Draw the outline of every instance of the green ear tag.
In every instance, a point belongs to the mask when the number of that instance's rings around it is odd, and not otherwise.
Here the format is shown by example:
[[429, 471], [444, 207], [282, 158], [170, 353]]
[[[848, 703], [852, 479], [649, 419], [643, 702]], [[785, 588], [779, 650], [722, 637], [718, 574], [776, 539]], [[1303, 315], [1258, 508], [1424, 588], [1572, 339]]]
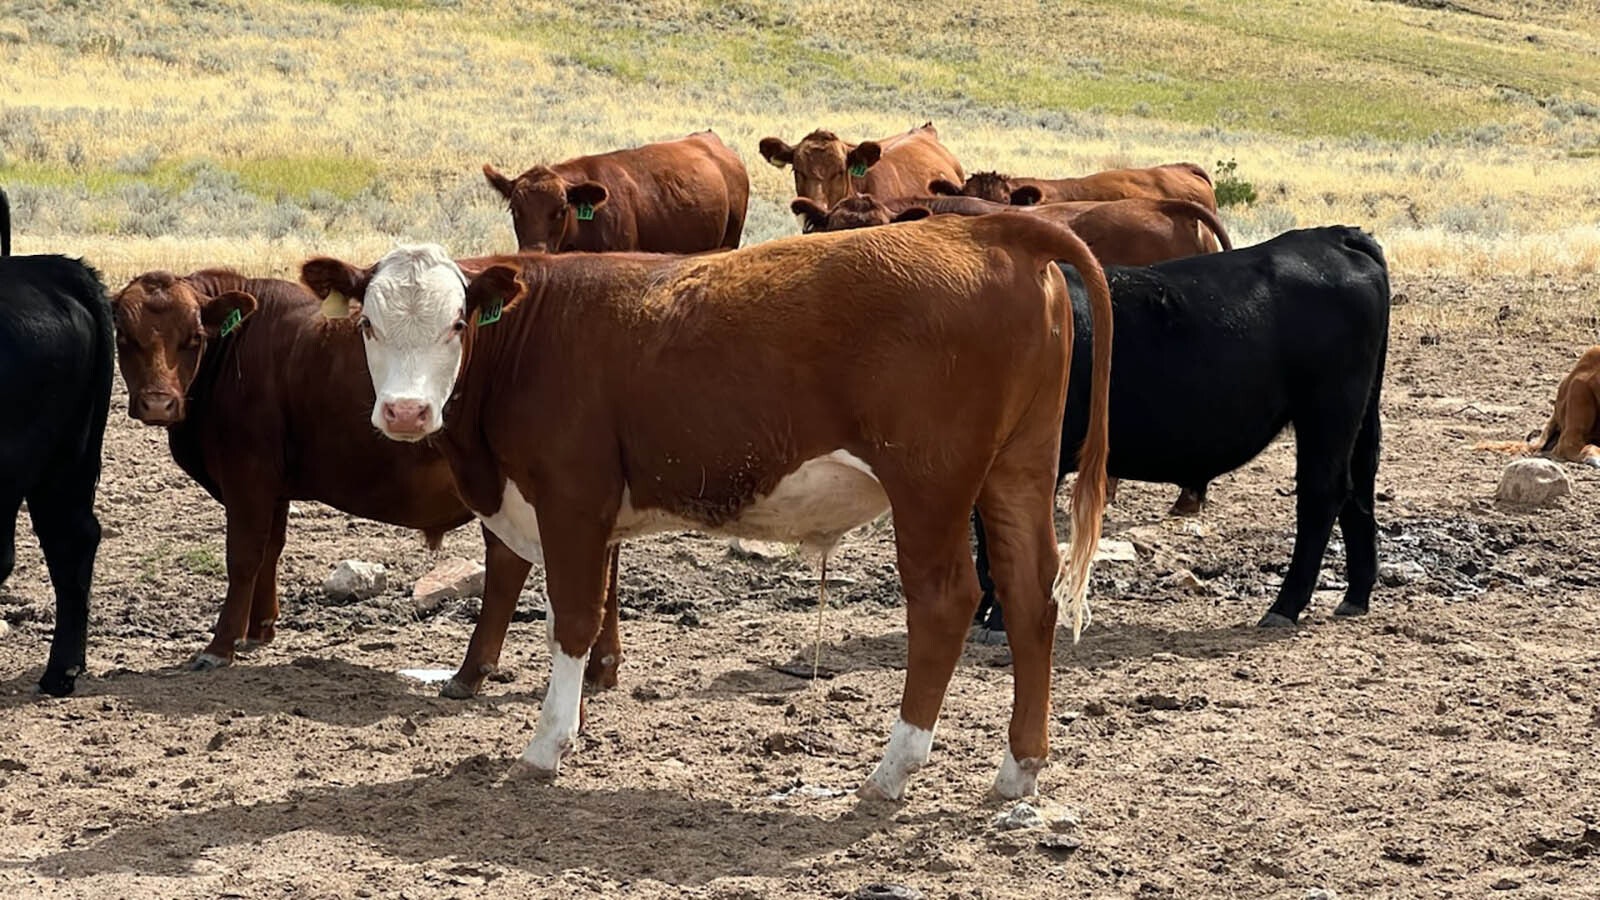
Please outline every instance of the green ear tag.
[[222, 337], [227, 337], [239, 327], [242, 322], [243, 314], [236, 308], [229, 313], [222, 325], [219, 336]]
[[595, 213], [595, 208], [593, 204], [585, 203], [580, 203], [577, 207], [577, 219], [581, 221], [589, 221], [593, 220]]
[[504, 304], [503, 298], [497, 298], [492, 304], [480, 311], [476, 324], [479, 326], [485, 326], [493, 324], [499, 321], [502, 317]]
[[848, 169], [849, 174], [854, 177], [864, 177], [867, 173], [868, 166], [864, 163], [857, 162]]

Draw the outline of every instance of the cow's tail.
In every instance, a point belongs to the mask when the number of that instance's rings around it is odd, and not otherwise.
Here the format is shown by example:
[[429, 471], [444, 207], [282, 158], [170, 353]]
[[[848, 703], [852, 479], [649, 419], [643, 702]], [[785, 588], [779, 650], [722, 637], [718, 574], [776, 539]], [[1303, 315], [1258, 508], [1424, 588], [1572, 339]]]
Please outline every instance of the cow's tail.
[[4, 190], [0, 188], [0, 258], [11, 256], [11, 224], [9, 200]]
[[[1089, 293], [1093, 335], [1089, 418], [1086, 435], [1080, 449], [1071, 513], [1072, 529], [1068, 553], [1061, 558], [1052, 588], [1052, 601], [1059, 607], [1064, 600], [1069, 603], [1075, 644], [1089, 619], [1088, 594], [1090, 576], [1101, 533], [1107, 489], [1109, 382], [1112, 351], [1112, 308], [1110, 292], [1104, 271], [1085, 243], [1069, 229], [1028, 214], [1005, 213], [992, 217], [1028, 223], [1035, 251], [1045, 265], [1058, 260], [1073, 266], [1080, 274]], [[1065, 312], [1069, 329], [1071, 311]], [[1069, 334], [1065, 339], [1069, 348], [1072, 342]]]
[[[1178, 199], [1166, 199], [1160, 201], [1163, 212], [1170, 217], [1187, 217], [1210, 231], [1223, 251], [1230, 251], [1234, 249], [1229, 234], [1217, 214], [1203, 205], [1190, 200]], [[1204, 240], [1204, 233], [1200, 232], [1200, 237]]]

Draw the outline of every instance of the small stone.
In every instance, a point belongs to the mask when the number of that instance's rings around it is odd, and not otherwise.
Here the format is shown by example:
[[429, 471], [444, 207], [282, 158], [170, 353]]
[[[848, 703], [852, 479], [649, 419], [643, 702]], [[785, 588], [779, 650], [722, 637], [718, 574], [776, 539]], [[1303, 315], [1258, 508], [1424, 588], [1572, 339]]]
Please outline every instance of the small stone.
[[1082, 846], [1082, 841], [1078, 838], [1070, 835], [1053, 833], [1042, 837], [1038, 842], [1038, 847], [1050, 854], [1063, 856], [1076, 850]]
[[210, 752], [214, 752], [221, 749], [229, 739], [225, 731], [217, 731], [209, 741], [206, 749]]
[[729, 542], [729, 550], [732, 555], [746, 559], [771, 561], [784, 559], [791, 555], [791, 545], [785, 543], [735, 538]]
[[1018, 803], [1009, 810], [996, 816], [993, 823], [996, 828], [1007, 831], [1041, 829], [1046, 827], [1046, 823], [1043, 817], [1035, 807], [1025, 801]]
[[1107, 715], [1109, 711], [1105, 703], [1100, 700], [1089, 700], [1084, 703], [1082, 710], [1084, 715], [1092, 717], [1098, 717]]
[[1550, 505], [1558, 499], [1570, 495], [1572, 488], [1572, 483], [1563, 466], [1549, 459], [1528, 458], [1515, 460], [1505, 467], [1495, 495], [1496, 501], [1513, 505], [1536, 508]]
[[445, 601], [483, 596], [486, 569], [482, 563], [454, 556], [441, 562], [416, 582], [412, 592], [413, 605], [420, 614], [436, 611]]
[[1134, 543], [1130, 541], [1102, 539], [1098, 545], [1094, 560], [1098, 562], [1105, 562], [1136, 561], [1138, 556]]
[[1314, 887], [1307, 890], [1303, 900], [1336, 900], [1336, 894], [1331, 890], [1319, 887]]
[[1378, 577], [1385, 586], [1398, 587], [1419, 582], [1427, 578], [1427, 571], [1419, 562], [1412, 560], [1404, 560], [1397, 562], [1385, 562], [1379, 566]]
[[1181, 709], [1184, 704], [1176, 696], [1156, 693], [1139, 695], [1135, 698], [1135, 702], [1150, 709], [1168, 711]]
[[0, 618], [0, 638], [4, 638], [8, 636], [11, 630], [11, 626], [8, 621]]
[[832, 702], [862, 702], [868, 699], [866, 693], [860, 689], [849, 685], [839, 685], [830, 689], [827, 695], [827, 699]]
[[1185, 568], [1177, 570], [1161, 579], [1161, 584], [1165, 587], [1176, 590], [1196, 590], [1203, 586], [1203, 582], [1190, 570]]
[[324, 582], [323, 589], [325, 596], [332, 600], [367, 600], [383, 592], [387, 586], [387, 574], [384, 565], [356, 560], [346, 560], [337, 565]]
[[1516, 879], [1508, 877], [1501, 877], [1491, 885], [1492, 889], [1504, 891], [1517, 889], [1522, 886], [1522, 882]]
[[414, 721], [408, 717], [403, 719], [399, 729], [402, 735], [408, 737], [414, 736], [417, 733], [418, 727]]
[[887, 883], [873, 883], [857, 889], [852, 895], [853, 900], [921, 900], [924, 896], [922, 892], [913, 888], [899, 884]]

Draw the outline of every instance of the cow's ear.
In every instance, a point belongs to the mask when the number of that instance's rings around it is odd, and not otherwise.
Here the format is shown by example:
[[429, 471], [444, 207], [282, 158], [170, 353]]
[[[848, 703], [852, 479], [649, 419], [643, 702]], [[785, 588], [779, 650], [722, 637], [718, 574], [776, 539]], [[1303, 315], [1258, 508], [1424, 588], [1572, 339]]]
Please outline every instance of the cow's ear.
[[202, 325], [208, 338], [214, 339], [232, 334], [246, 318], [255, 312], [258, 307], [257, 299], [251, 294], [240, 291], [229, 291], [202, 302], [200, 313]]
[[512, 195], [514, 187], [514, 181], [509, 179], [488, 163], [484, 163], [483, 172], [488, 183], [503, 196], [509, 200]]
[[470, 281], [465, 290], [465, 303], [468, 321], [475, 321], [482, 326], [499, 320], [500, 314], [514, 307], [526, 293], [526, 285], [521, 276], [520, 267], [498, 264], [489, 267]]
[[608, 190], [601, 184], [594, 181], [586, 181], [575, 185], [568, 186], [566, 190], [566, 196], [568, 203], [575, 207], [589, 207], [591, 211], [604, 205], [608, 197]]
[[323, 299], [322, 313], [329, 318], [340, 318], [358, 316], [365, 291], [373, 273], [373, 268], [359, 269], [345, 262], [329, 257], [315, 257], [302, 264], [301, 279], [319, 299]]
[[826, 231], [827, 213], [826, 209], [809, 198], [797, 197], [791, 203], [791, 211], [803, 220], [802, 229], [804, 233]]
[[935, 195], [956, 196], [962, 196], [962, 187], [949, 180], [940, 178], [930, 181], [928, 185], [929, 192]]
[[896, 222], [904, 222], [924, 219], [932, 215], [932, 211], [928, 207], [922, 206], [913, 206], [904, 210], [895, 216], [891, 221]]
[[769, 136], [759, 141], [759, 150], [763, 157], [772, 165], [779, 168], [792, 164], [794, 155], [794, 148], [779, 138]]
[[1041, 189], [1034, 185], [1024, 185], [1013, 190], [1010, 195], [1010, 204], [1018, 206], [1028, 206], [1035, 205], [1041, 202], [1043, 197]]
[[852, 148], [846, 155], [846, 163], [847, 169], [866, 169], [877, 163], [881, 157], [881, 147], [876, 141], [865, 141]]

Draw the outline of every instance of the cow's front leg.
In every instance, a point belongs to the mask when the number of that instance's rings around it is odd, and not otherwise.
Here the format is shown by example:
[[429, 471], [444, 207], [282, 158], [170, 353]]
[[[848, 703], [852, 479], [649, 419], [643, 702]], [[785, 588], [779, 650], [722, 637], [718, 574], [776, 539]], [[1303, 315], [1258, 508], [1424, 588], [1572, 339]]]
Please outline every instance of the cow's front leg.
[[245, 638], [257, 580], [268, 542], [273, 516], [273, 502], [251, 497], [237, 499], [226, 506], [226, 560], [228, 586], [211, 643], [189, 663], [192, 670], [208, 670], [229, 665], [233, 661], [237, 644]]
[[554, 779], [561, 761], [575, 746], [582, 715], [584, 666], [600, 630], [610, 561], [608, 542], [612, 521], [595, 522], [592, 501], [579, 507], [589, 514], [563, 515], [542, 504], [538, 509], [544, 551], [549, 609], [546, 619], [547, 641], [551, 659], [551, 674], [534, 737], [520, 757], [520, 768], [527, 774], [540, 779]]

